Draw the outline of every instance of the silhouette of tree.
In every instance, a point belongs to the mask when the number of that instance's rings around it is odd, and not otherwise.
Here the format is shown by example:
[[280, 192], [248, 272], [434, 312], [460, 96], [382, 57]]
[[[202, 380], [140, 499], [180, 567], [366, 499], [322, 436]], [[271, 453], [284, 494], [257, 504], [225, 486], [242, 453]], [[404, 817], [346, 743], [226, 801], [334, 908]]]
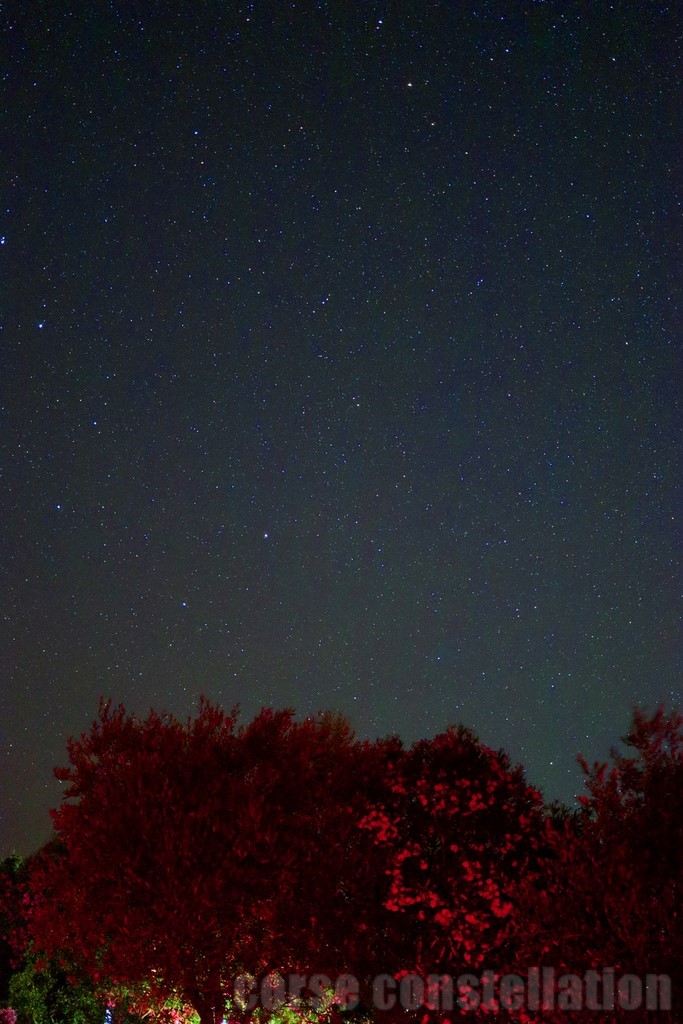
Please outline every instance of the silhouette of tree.
[[[586, 971], [613, 968], [616, 975], [666, 974], [673, 980], [673, 1007], [683, 1005], [682, 973], [683, 945], [683, 720], [677, 711], [667, 715], [661, 707], [652, 716], [636, 708], [629, 733], [624, 739], [628, 752], [612, 751], [611, 762], [589, 765], [580, 757], [586, 776], [587, 794], [580, 798], [581, 811], [566, 818], [547, 819], [547, 835], [551, 855], [541, 872], [526, 876], [518, 893], [521, 909], [516, 924], [520, 945], [520, 963], [550, 965], [559, 970], [584, 975]], [[617, 998], [612, 1019], [636, 1022], [650, 1019], [646, 1011], [620, 1009]], [[604, 1019], [604, 1012], [584, 1010], [585, 1019]], [[543, 1020], [566, 1020], [566, 1014], [544, 1014]], [[677, 1019], [662, 1013], [657, 1019]]]

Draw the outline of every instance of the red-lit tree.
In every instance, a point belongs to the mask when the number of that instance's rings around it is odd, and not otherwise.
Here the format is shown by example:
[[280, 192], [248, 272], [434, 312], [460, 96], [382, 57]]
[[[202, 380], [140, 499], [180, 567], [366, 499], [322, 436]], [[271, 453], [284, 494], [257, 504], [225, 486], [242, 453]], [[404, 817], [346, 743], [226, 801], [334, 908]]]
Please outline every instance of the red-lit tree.
[[[587, 795], [580, 798], [581, 811], [563, 821], [549, 821], [548, 839], [553, 852], [542, 873], [530, 874], [519, 888], [520, 911], [517, 918], [519, 968], [532, 964], [552, 966], [557, 973], [570, 972], [583, 977], [586, 971], [596, 971], [600, 979], [605, 968], [613, 968], [616, 975], [667, 974], [673, 982], [673, 1013], [659, 1013], [656, 1019], [678, 1021], [683, 1005], [683, 752], [683, 719], [677, 711], [667, 715], [661, 708], [651, 716], [636, 708], [630, 732], [624, 739], [630, 753], [612, 752], [612, 763], [589, 765], [580, 757], [586, 776]], [[651, 1019], [646, 1010], [620, 1010], [617, 998], [610, 1019], [637, 1022]], [[540, 1018], [545, 1022], [566, 1020], [566, 1012], [543, 1012]], [[584, 1019], [605, 1020], [605, 1011], [583, 1010]], [[599, 983], [596, 993], [601, 1003], [610, 990]]]
[[[202, 700], [197, 717], [187, 723], [152, 713], [143, 721], [105, 703], [90, 732], [69, 744], [69, 766], [56, 772], [67, 785], [63, 804], [53, 815], [58, 838], [30, 866], [30, 903], [21, 902], [36, 949], [95, 982], [100, 993], [127, 993], [133, 1009], [158, 1008], [164, 1001], [194, 1007], [205, 1023], [222, 1013], [234, 977], [245, 971], [261, 976], [271, 970], [354, 974], [368, 984], [375, 973], [506, 972], [544, 966], [579, 973], [608, 966], [625, 973], [663, 972], [678, 980], [682, 958], [683, 730], [681, 716], [637, 712], [627, 741], [634, 755], [614, 755], [612, 766], [587, 767], [588, 793], [578, 814], [551, 814], [504, 753], [487, 749], [463, 726], [405, 749], [397, 739], [358, 744], [344, 719], [328, 715], [296, 723], [291, 711], [263, 711], [250, 725], [238, 727], [236, 717]], [[523, 1008], [499, 1019], [559, 1021], [567, 1015], [546, 1010], [532, 1019]]]
[[391, 801], [375, 807], [362, 821], [386, 855], [391, 886], [385, 906], [396, 915], [410, 940], [411, 950], [403, 969], [424, 976], [435, 971], [456, 975], [481, 969], [502, 969], [511, 957], [510, 939], [516, 908], [515, 891], [521, 874], [538, 860], [543, 818], [540, 793], [526, 784], [521, 768], [512, 768], [506, 755], [486, 748], [468, 728], [452, 727], [445, 733], [418, 743], [394, 760], [389, 779]]
[[192, 1006], [206, 1023], [220, 1017], [234, 977], [243, 971], [259, 974], [272, 969], [367, 973], [376, 954], [394, 941], [372, 908], [381, 906], [385, 881], [380, 854], [356, 821], [366, 812], [368, 794], [382, 784], [381, 765], [391, 744], [357, 744], [344, 720], [328, 715], [296, 723], [291, 711], [263, 711], [248, 727], [237, 727], [237, 718], [202, 700], [197, 717], [186, 724], [153, 712], [143, 721], [105, 703], [90, 732], [69, 743], [69, 766], [55, 773], [67, 786], [64, 802], [52, 815], [59, 842], [33, 866], [31, 932], [37, 948], [54, 957], [63, 953], [104, 990], [127, 987], [136, 993], [139, 1007], [156, 1005], [171, 995]]
[[[84, 1024], [101, 1024], [105, 1006], [94, 994], [92, 985], [84, 977], [77, 977], [73, 965], [57, 964], [37, 955], [32, 947], [28, 926], [31, 913], [32, 899], [29, 883], [32, 860], [11, 856], [0, 864], [0, 1001], [10, 1003], [11, 1009], [0, 1010], [0, 1023], [39, 1024], [54, 1020], [72, 1020]], [[133, 1018], [125, 1017], [127, 1024], [132, 1024]], [[119, 1017], [119, 1024], [123, 1024], [123, 1018]]]

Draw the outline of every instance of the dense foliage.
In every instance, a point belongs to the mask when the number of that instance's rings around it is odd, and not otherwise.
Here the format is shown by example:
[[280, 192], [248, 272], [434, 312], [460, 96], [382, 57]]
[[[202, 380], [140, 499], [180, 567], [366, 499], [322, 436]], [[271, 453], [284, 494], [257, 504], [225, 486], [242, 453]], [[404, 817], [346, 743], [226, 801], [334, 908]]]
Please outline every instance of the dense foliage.
[[291, 711], [264, 711], [244, 729], [237, 726], [236, 717], [202, 700], [197, 718], [186, 724], [153, 713], [143, 722], [105, 704], [90, 734], [69, 744], [70, 767], [57, 772], [67, 786], [64, 803], [53, 815], [59, 844], [38, 860], [33, 869], [32, 935], [38, 947], [57, 958], [65, 953], [103, 989], [125, 985], [138, 990], [142, 1006], [175, 995], [209, 1020], [230, 991], [231, 979], [242, 972], [262, 973], [275, 966], [292, 970], [365, 972], [379, 941], [390, 941], [389, 930], [372, 931], [372, 906], [382, 907], [383, 862], [369, 835], [356, 827], [373, 787], [381, 783], [383, 746], [355, 743], [346, 722], [329, 715], [296, 723]]
[[[661, 708], [651, 717], [636, 709], [630, 733], [624, 738], [628, 753], [613, 751], [611, 765], [596, 763], [590, 766], [582, 758], [588, 793], [581, 797], [578, 814], [549, 822], [548, 838], [551, 855], [540, 872], [523, 875], [516, 928], [520, 937], [519, 962], [546, 964], [579, 974], [608, 965], [618, 973], [643, 977], [649, 972], [668, 974], [674, 983], [673, 1004], [680, 1012], [670, 1020], [683, 1020], [683, 718], [676, 712], [666, 716]], [[612, 1018], [635, 1021], [650, 1019], [645, 1013], [615, 1009]], [[566, 1013], [544, 1015], [547, 1021], [566, 1019]], [[604, 1013], [596, 1012], [595, 1020], [604, 1019]]]
[[[677, 714], [635, 712], [626, 753], [613, 752], [611, 765], [584, 765], [588, 790], [576, 812], [546, 806], [503, 752], [486, 749], [472, 732], [460, 726], [406, 749], [397, 738], [358, 743], [344, 719], [328, 714], [296, 722], [293, 712], [265, 710], [244, 727], [236, 717], [202, 699], [197, 716], [186, 723], [152, 712], [144, 721], [104, 702], [90, 732], [69, 742], [69, 766], [56, 771], [66, 786], [63, 803], [53, 814], [56, 839], [27, 864], [15, 857], [0, 869], [2, 1000], [18, 1012], [18, 1024], [101, 1024], [105, 1005], [121, 1019], [130, 1011], [173, 1022], [250, 1016], [233, 983], [244, 972], [261, 978], [272, 971], [359, 978], [359, 1007], [345, 1011], [328, 988], [319, 1018], [372, 1016], [372, 978], [486, 971], [525, 975], [531, 966], [578, 974], [610, 967], [618, 973], [668, 975], [674, 983], [674, 1006], [680, 1006], [683, 953], [683, 719]], [[496, 1020], [566, 1021], [566, 1011], [550, 1007], [497, 1009]], [[434, 1007], [426, 1016], [491, 1019], [492, 1007], [483, 1003], [446, 1012]], [[311, 989], [305, 986], [281, 1019], [312, 1019]], [[616, 1008], [609, 1019], [650, 1020], [647, 1013]], [[396, 1005], [383, 1013], [406, 1019], [406, 1011]], [[411, 1016], [420, 1021], [426, 1012], [422, 1005]], [[676, 1021], [675, 1011], [657, 1019]], [[255, 1022], [269, 1017], [257, 1008]]]
[[61, 1020], [73, 1024], [102, 1024], [104, 1013], [104, 1004], [95, 994], [92, 985], [85, 982], [76, 983], [74, 979], [69, 977], [66, 971], [53, 962], [48, 963], [38, 960], [34, 954], [28, 957], [22, 969], [14, 974], [9, 984], [9, 1001], [16, 1012], [16, 1024], [52, 1024]]
[[23, 858], [13, 855], [0, 863], [0, 1002], [7, 1002], [10, 981], [14, 971], [21, 963], [21, 953], [27, 941], [25, 930], [25, 919], [23, 911], [23, 903], [25, 896], [25, 884], [26, 866]]
[[494, 955], [499, 965], [509, 937], [516, 881], [530, 862], [536, 864], [542, 832], [542, 804], [540, 794], [525, 783], [521, 769], [512, 770], [506, 754], [485, 748], [472, 732], [460, 726], [430, 740], [418, 742], [392, 765], [389, 777], [389, 800], [386, 805], [375, 805], [360, 826], [371, 830], [384, 852], [391, 885], [386, 907], [401, 916], [403, 930], [414, 937], [405, 969], [419, 972], [450, 971], [455, 963], [467, 971], [491, 963]]

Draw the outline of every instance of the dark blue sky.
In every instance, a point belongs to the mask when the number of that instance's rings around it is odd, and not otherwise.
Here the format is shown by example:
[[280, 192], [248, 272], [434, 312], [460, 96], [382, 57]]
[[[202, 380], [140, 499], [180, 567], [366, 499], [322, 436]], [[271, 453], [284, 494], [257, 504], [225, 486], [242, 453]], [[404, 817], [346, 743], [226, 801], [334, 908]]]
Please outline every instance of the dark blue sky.
[[674, 521], [680, 428], [680, 335], [675, 280], [676, 36], [674, 5], [549, 3], [200, 4], [188, 5], [58, 4], [10, 13], [5, 23], [0, 368], [1, 547], [3, 575], [0, 799], [2, 851], [30, 852], [49, 835], [48, 807], [60, 798], [51, 767], [65, 761], [66, 738], [88, 727], [104, 694], [143, 714], [150, 706], [190, 715], [201, 692], [250, 716], [263, 705], [342, 710], [363, 737], [399, 732], [407, 744], [460, 720], [522, 764], [548, 797], [572, 801], [581, 784], [575, 756], [602, 757], [627, 729], [633, 705], [681, 704], [679, 544]]

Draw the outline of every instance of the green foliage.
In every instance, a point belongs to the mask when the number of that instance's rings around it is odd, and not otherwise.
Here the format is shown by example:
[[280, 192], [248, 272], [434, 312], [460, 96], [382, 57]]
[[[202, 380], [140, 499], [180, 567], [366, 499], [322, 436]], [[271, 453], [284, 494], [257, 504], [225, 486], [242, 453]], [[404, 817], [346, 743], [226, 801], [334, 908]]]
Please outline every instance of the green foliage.
[[24, 967], [12, 976], [9, 986], [9, 1001], [17, 1013], [17, 1024], [102, 1024], [104, 1008], [87, 983], [73, 984], [63, 971], [52, 963], [38, 963], [35, 957], [29, 957]]
[[[354, 1011], [343, 1008], [336, 996], [334, 988], [329, 986], [322, 994], [315, 997], [298, 996], [289, 995], [283, 1005], [269, 1009], [259, 1006], [253, 1009], [250, 1019], [253, 1024], [338, 1024], [342, 1021], [354, 1022], [354, 1024], [368, 1024], [373, 1018], [372, 1012], [359, 1005]], [[226, 1018], [232, 1019], [241, 1015], [245, 1006], [237, 1000], [228, 1000], [226, 1004]]]

